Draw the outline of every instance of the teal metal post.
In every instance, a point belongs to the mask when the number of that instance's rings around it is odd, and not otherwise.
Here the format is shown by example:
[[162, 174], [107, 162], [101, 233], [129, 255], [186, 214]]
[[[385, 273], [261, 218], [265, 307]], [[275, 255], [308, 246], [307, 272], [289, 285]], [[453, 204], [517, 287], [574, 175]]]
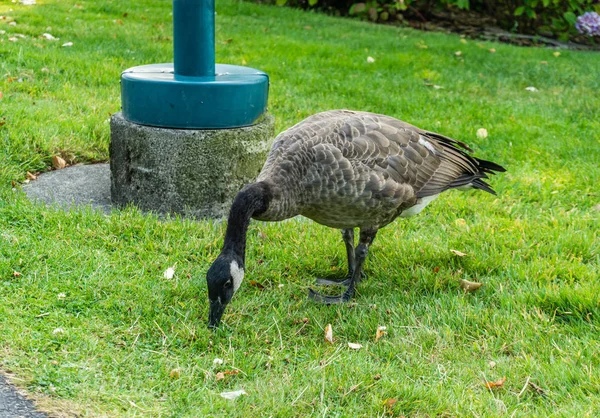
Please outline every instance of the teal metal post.
[[269, 79], [267, 74], [253, 68], [215, 63], [215, 0], [173, 0], [173, 13], [174, 63], [151, 64], [129, 68], [121, 74], [121, 91], [123, 115], [129, 122], [145, 125], [169, 128], [198, 129], [223, 129], [254, 125], [266, 111], [268, 95]]
[[174, 68], [176, 76], [180, 75], [194, 77], [215, 76], [215, 5], [214, 0], [173, 0], [174, 52]]

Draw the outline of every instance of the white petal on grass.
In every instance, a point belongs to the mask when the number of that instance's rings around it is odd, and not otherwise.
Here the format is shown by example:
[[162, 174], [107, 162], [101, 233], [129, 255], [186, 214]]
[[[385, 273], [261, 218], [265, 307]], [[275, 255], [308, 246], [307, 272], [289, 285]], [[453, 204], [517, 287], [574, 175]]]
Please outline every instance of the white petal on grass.
[[223, 360], [219, 358], [215, 358], [213, 361], [213, 365], [221, 365], [225, 362]]
[[477, 130], [476, 135], [478, 139], [484, 139], [488, 137], [488, 133], [487, 129], [483, 128], [481, 128]]
[[361, 344], [355, 343], [350, 343], [349, 341], [348, 346], [348, 347], [352, 349], [357, 350], [361, 349], [363, 346]]
[[164, 278], [168, 279], [169, 280], [173, 278], [174, 276], [175, 271], [174, 266], [172, 267], [167, 268], [163, 274]]
[[234, 400], [240, 396], [243, 395], [248, 394], [242, 389], [240, 390], [229, 392], [224, 392], [220, 393], [220, 396], [226, 399], [230, 400]]
[[52, 331], [53, 335], [64, 334], [64, 331], [65, 332], [63, 328], [57, 328]]
[[369, 56], [367, 58], [367, 62], [370, 63], [374, 63], [375, 61], [375, 59], [373, 57]]
[[36, 0], [19, 0], [19, 4], [20, 3], [24, 5], [36, 5]]
[[73, 42], [67, 42], [63, 44], [62, 47], [69, 47], [73, 46]]
[[527, 91], [533, 92], [537, 92], [539, 90], [535, 87], [531, 86], [527, 87], [524, 89]]
[[57, 38], [52, 35], [48, 33], [43, 33], [42, 35], [45, 39], [50, 40], [57, 40], [60, 38]]

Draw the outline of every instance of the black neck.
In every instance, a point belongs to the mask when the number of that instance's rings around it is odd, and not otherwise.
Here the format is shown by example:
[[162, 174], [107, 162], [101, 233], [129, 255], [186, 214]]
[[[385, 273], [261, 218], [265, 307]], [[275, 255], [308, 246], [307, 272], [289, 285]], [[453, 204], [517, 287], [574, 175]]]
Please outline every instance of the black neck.
[[261, 213], [266, 210], [271, 199], [270, 190], [267, 184], [260, 182], [244, 186], [234, 199], [229, 215], [228, 222], [222, 253], [235, 256], [244, 266], [245, 262], [245, 253], [246, 237], [247, 231], [252, 215]]

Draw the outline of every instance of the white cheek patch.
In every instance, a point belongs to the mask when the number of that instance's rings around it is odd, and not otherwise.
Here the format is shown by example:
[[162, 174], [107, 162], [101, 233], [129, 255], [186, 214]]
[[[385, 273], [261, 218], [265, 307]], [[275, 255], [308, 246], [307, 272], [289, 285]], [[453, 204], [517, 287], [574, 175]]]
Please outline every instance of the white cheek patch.
[[233, 287], [234, 293], [238, 290], [241, 285], [242, 282], [244, 277], [244, 269], [239, 267], [238, 263], [235, 260], [231, 262], [230, 267], [230, 272], [231, 276], [233, 279]]

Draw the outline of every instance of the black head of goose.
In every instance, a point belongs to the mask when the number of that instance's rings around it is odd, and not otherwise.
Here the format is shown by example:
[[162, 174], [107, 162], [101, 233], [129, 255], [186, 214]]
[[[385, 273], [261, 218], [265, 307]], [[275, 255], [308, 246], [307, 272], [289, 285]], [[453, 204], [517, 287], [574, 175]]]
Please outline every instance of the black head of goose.
[[[314, 300], [328, 304], [350, 301], [362, 276], [363, 264], [377, 231], [399, 217], [409, 217], [417, 214], [444, 190], [474, 188], [496, 194], [485, 181], [490, 173], [506, 171], [503, 167], [492, 162], [472, 157], [465, 151], [472, 151], [466, 144], [432, 132], [426, 131], [391, 117], [372, 113], [343, 110], [334, 110], [313, 115], [284, 132], [276, 138], [266, 162], [255, 183], [247, 185], [238, 193], [232, 204], [222, 251], [207, 272], [208, 293], [210, 305], [209, 327], [218, 327], [226, 306], [240, 286], [244, 276], [246, 234], [250, 220], [277, 221], [302, 215], [329, 227], [341, 229], [348, 260], [348, 276], [340, 281], [317, 279], [317, 283], [325, 285], [340, 285], [345, 287], [343, 294], [336, 297], [321, 295], [311, 289], [309, 295]], [[358, 244], [355, 248], [354, 228], [360, 229]]]

